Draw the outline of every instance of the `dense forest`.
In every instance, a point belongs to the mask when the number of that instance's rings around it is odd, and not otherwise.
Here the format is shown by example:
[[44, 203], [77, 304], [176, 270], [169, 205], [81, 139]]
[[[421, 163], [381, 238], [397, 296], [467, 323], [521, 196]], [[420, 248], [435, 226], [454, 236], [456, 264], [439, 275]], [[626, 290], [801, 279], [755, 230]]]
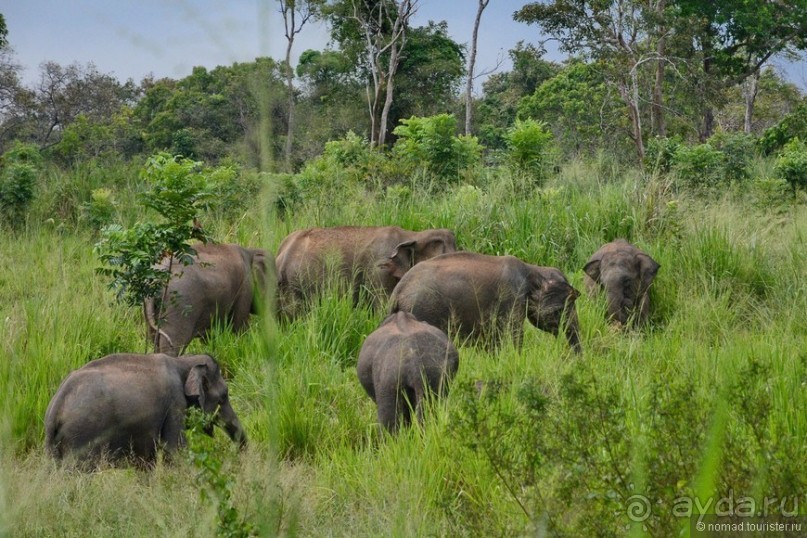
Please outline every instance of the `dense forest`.
[[[535, 29], [536, 40], [510, 49], [511, 70], [479, 72], [476, 36], [497, 0], [468, 1], [478, 16], [467, 44], [451, 39], [446, 21], [410, 24], [419, 0], [275, 0], [271, 7], [285, 22], [286, 56], [196, 69], [188, 77], [120, 81], [91, 65], [42, 63], [36, 85], [24, 85], [14, 53], [15, 30], [0, 16], [0, 390], [4, 395], [0, 426], [0, 534], [14, 536], [160, 535], [543, 536], [699, 535], [705, 522], [735, 525], [754, 520], [803, 525], [807, 507], [807, 101], [804, 91], [771, 66], [774, 59], [801, 57], [807, 48], [807, 1], [733, 0], [551, 0], [525, 3], [512, 18]], [[431, 402], [421, 423], [391, 435], [379, 427], [375, 406], [356, 378], [361, 345], [386, 316], [387, 305], [356, 303], [334, 286], [298, 319], [278, 318], [272, 289], [243, 334], [216, 326], [206, 341], [193, 340], [187, 353], [209, 353], [218, 360], [249, 443], [239, 452], [220, 431], [211, 438], [201, 413], [188, 417], [187, 447], [151, 468], [107, 467], [85, 474], [58, 465], [44, 452], [44, 416], [50, 400], [70, 371], [110, 353], [150, 351], [137, 274], [199, 239], [278, 251], [282, 240], [297, 229], [349, 225], [452, 230], [459, 250], [515, 258], [561, 270], [578, 294], [580, 351], [525, 322], [522, 341], [487, 346], [452, 335], [460, 365], [445, 397]], [[645, 325], [619, 328], [609, 322], [605, 298], [586, 292], [584, 265], [600, 246], [620, 237], [638, 246], [660, 264]], [[290, 63], [300, 29], [316, 20], [328, 25], [329, 48], [303, 51], [296, 65]], [[568, 57], [560, 62], [546, 59], [549, 39]]]

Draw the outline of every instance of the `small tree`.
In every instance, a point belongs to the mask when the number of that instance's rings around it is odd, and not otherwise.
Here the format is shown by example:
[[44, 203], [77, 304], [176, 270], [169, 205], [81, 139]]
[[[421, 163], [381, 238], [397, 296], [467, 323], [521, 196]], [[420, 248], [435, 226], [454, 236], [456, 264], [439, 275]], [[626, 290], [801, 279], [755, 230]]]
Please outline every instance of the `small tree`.
[[797, 137], [785, 144], [782, 152], [776, 161], [774, 170], [779, 177], [787, 181], [791, 186], [795, 195], [797, 188], [807, 189], [807, 145]]
[[[211, 194], [207, 184], [207, 176], [200, 162], [161, 153], [149, 159], [142, 174], [150, 189], [140, 194], [140, 200], [145, 207], [157, 212], [162, 218], [162, 222], [138, 222], [130, 228], [114, 225], [103, 227], [101, 240], [95, 245], [95, 251], [103, 265], [97, 272], [111, 278], [110, 288], [114, 289], [118, 301], [133, 306], [145, 305], [145, 300], [150, 297], [160, 297], [156, 309], [156, 318], [158, 325], [167, 299], [168, 284], [172, 276], [172, 263], [178, 259], [184, 266], [192, 263], [193, 248], [187, 243], [191, 240], [208, 241], [209, 237], [199, 224], [198, 213]], [[169, 261], [166, 269], [158, 264], [164, 259]], [[160, 331], [155, 336], [155, 344], [159, 345]]]
[[421, 167], [431, 174], [444, 182], [457, 178], [461, 170], [477, 165], [480, 161], [482, 149], [475, 136], [456, 136], [457, 125], [456, 118], [450, 114], [440, 114], [429, 117], [417, 117], [401, 120], [401, 124], [392, 132], [399, 137], [394, 147], [394, 154], [404, 162], [416, 168]]
[[507, 149], [507, 158], [510, 165], [514, 170], [532, 175], [539, 180], [544, 178], [554, 145], [554, 136], [545, 123], [531, 119], [517, 120], [515, 124], [508, 132], [506, 136]]
[[36, 180], [42, 163], [42, 158], [37, 148], [32, 145], [17, 143], [13, 148], [4, 154], [0, 163], [0, 214], [3, 220], [13, 228], [17, 228], [24, 222], [25, 214], [35, 195]]

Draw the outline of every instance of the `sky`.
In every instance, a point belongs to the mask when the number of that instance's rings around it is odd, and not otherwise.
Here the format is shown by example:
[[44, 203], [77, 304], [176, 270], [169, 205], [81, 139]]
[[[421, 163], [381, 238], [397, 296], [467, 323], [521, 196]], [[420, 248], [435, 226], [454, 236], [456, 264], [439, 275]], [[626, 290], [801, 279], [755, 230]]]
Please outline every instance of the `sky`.
[[[122, 82], [130, 78], [137, 83], [149, 75], [179, 79], [190, 75], [194, 66], [203, 66], [209, 69], [238, 62], [248, 62], [263, 55], [282, 61], [285, 54], [286, 41], [277, 0], [142, 0], [135, 2], [119, 0], [0, 0], [0, 11], [5, 17], [15, 61], [23, 67], [22, 79], [27, 86], [35, 84], [39, 76], [39, 65], [49, 60], [64, 65], [93, 63], [100, 72], [113, 75]], [[512, 14], [525, 4], [527, 0], [491, 0], [483, 15], [478, 38], [477, 73], [491, 69], [501, 62], [500, 70], [509, 70], [511, 66], [507, 52], [520, 41], [537, 43], [542, 37], [535, 27], [513, 21]], [[426, 25], [429, 21], [447, 21], [449, 34], [457, 43], [470, 44], [478, 0], [420, 0], [418, 11], [411, 22], [416, 26]], [[324, 24], [308, 23], [294, 42], [292, 63], [306, 49], [324, 49], [328, 44], [328, 32]]]
[[[92, 62], [100, 72], [112, 75], [122, 82], [130, 78], [138, 83], [146, 76], [180, 79], [190, 75], [194, 66], [203, 66], [209, 69], [238, 62], [249, 62], [262, 55], [283, 60], [286, 43], [277, 0], [46, 0], [0, 0], [0, 11], [5, 17], [15, 61], [23, 67], [23, 82], [31, 87], [38, 81], [40, 63], [53, 61], [65, 66], [75, 63], [85, 65]], [[477, 73], [499, 66], [501, 72], [512, 68], [507, 52], [520, 41], [537, 44], [545, 38], [536, 27], [513, 21], [512, 14], [530, 0], [491, 0], [483, 15], [478, 41]], [[421, 0], [412, 24], [418, 26], [427, 24], [429, 20], [447, 22], [450, 36], [460, 44], [470, 44], [478, 0]], [[292, 64], [305, 49], [323, 50], [328, 44], [328, 33], [325, 25], [308, 23], [294, 42]], [[788, 78], [807, 92], [807, 61], [792, 63], [779, 61], [778, 65]], [[560, 61], [564, 57], [553, 50], [550, 43], [546, 59]], [[478, 94], [482, 78], [475, 85]]]

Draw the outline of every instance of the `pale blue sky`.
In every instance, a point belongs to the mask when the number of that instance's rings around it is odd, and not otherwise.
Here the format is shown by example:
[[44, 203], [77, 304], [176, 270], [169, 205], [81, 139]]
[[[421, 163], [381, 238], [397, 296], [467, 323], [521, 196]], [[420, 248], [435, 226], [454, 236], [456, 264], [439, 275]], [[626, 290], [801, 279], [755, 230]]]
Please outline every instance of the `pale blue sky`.
[[[30, 85], [38, 79], [38, 65], [47, 60], [64, 65], [93, 62], [101, 72], [112, 74], [121, 81], [131, 78], [138, 82], [150, 73], [158, 77], [182, 78], [190, 74], [193, 67], [199, 65], [211, 68], [239, 61], [250, 61], [259, 56], [269, 56], [279, 60], [284, 56], [286, 42], [276, 0], [142, 0], [135, 2], [112, 0], [0, 0], [0, 12], [5, 16], [15, 60], [24, 67], [24, 81]], [[519, 40], [536, 43], [540, 38], [537, 28], [513, 21], [512, 13], [528, 2], [524, 0], [491, 0], [484, 14], [480, 31], [477, 71], [496, 66], [498, 56], [506, 60], [501, 69], [510, 69], [508, 52]], [[430, 20], [447, 20], [450, 36], [459, 43], [469, 44], [478, 2], [474, 0], [422, 0], [413, 24], [424, 25]], [[323, 49], [328, 41], [327, 28], [309, 23], [294, 43], [294, 58], [307, 48]]]
[[[117, 0], [0, 0], [0, 12], [5, 16], [15, 60], [25, 68], [23, 75], [26, 84], [33, 84], [38, 79], [38, 66], [45, 61], [54, 61], [63, 65], [93, 62], [101, 72], [112, 74], [122, 82], [131, 77], [136, 83], [149, 74], [178, 79], [189, 75], [193, 67], [200, 65], [210, 69], [238, 61], [250, 61], [259, 56], [269, 56], [279, 60], [285, 53], [285, 40], [276, 0], [140, 0], [136, 2]], [[514, 22], [511, 15], [529, 0], [491, 0], [483, 16], [479, 39], [478, 72], [495, 66], [499, 57], [505, 61], [500, 69], [507, 70], [511, 68], [507, 52], [519, 41], [538, 43], [543, 37], [536, 27]], [[446, 20], [452, 39], [463, 44], [469, 43], [478, 0], [420, 0], [420, 7], [413, 24], [424, 25], [430, 20]], [[322, 25], [309, 24], [294, 44], [294, 59], [307, 48], [324, 49], [328, 40], [327, 29]], [[807, 64], [803, 61], [795, 64], [778, 63], [792, 81], [807, 90]], [[547, 59], [562, 60], [557, 53], [549, 52]]]

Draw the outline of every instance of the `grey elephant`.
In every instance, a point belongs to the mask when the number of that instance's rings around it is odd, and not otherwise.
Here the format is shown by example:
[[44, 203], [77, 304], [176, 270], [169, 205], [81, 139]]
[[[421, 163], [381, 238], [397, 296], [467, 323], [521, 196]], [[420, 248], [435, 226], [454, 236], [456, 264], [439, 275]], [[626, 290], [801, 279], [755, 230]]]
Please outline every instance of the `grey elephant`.
[[647, 320], [650, 306], [649, 289], [660, 267], [656, 261], [643, 251], [623, 239], [619, 239], [604, 245], [592, 255], [584, 267], [586, 286], [590, 295], [596, 294], [601, 289], [605, 290], [607, 302], [607, 314], [609, 319], [619, 325], [627, 324], [631, 320], [637, 324], [644, 324]]
[[106, 459], [114, 463], [129, 461], [140, 464], [152, 464], [161, 446], [168, 454], [183, 445], [186, 412], [189, 407], [196, 407], [215, 417], [215, 421], [226, 430], [229, 437], [243, 446], [246, 442], [245, 433], [229, 401], [227, 385], [215, 360], [207, 355], [190, 355], [174, 357], [164, 354], [113, 354], [90, 362], [69, 374], [52, 398], [45, 415], [45, 444], [47, 452], [58, 460], [73, 458], [81, 467], [90, 468]]
[[455, 333], [464, 338], [471, 337], [489, 344], [498, 344], [504, 334], [510, 333], [516, 345], [520, 346], [523, 334], [523, 322], [525, 317], [537, 328], [557, 335], [565, 322], [563, 329], [569, 343], [575, 351], [580, 351], [579, 328], [574, 300], [580, 295], [569, 283], [561, 271], [555, 268], [532, 265], [512, 256], [493, 256], [467, 252], [459, 252], [440, 256], [416, 265], [401, 280], [394, 290], [391, 299], [391, 312], [404, 311], [413, 313], [417, 319], [431, 324], [450, 334]]
[[422, 422], [425, 401], [432, 396], [445, 394], [447, 384], [456, 374], [459, 362], [458, 352], [444, 332], [429, 324], [419, 321], [410, 313], [398, 312], [387, 317], [376, 330], [367, 337], [362, 346], [359, 356], [357, 369], [359, 379], [366, 392], [377, 405], [378, 422], [393, 434], [401, 426], [411, 424], [413, 411]]
[[[244, 330], [248, 325], [250, 314], [258, 311], [268, 282], [274, 284], [274, 260], [265, 250], [243, 247], [233, 244], [195, 244], [191, 264], [184, 265], [174, 258], [170, 260], [172, 274], [165, 297], [147, 299], [144, 303], [144, 313], [149, 341], [154, 344], [154, 351], [175, 355], [181, 354], [194, 337], [205, 338], [215, 323], [227, 324], [236, 332]], [[160, 264], [161, 268], [168, 270], [169, 260], [165, 258]], [[161, 315], [157, 316], [157, 306], [163, 304]]]
[[415, 264], [441, 254], [457, 250], [454, 233], [446, 229], [431, 229], [420, 231], [409, 231], [396, 226], [372, 227], [343, 226], [339, 227], [302, 229], [293, 232], [282, 241], [277, 253], [278, 290], [279, 310], [285, 317], [293, 318], [303, 311], [305, 304], [321, 292], [332, 274], [336, 273], [343, 284], [347, 283], [356, 305], [363, 289], [370, 292], [370, 301], [377, 306], [387, 298], [401, 277]]

